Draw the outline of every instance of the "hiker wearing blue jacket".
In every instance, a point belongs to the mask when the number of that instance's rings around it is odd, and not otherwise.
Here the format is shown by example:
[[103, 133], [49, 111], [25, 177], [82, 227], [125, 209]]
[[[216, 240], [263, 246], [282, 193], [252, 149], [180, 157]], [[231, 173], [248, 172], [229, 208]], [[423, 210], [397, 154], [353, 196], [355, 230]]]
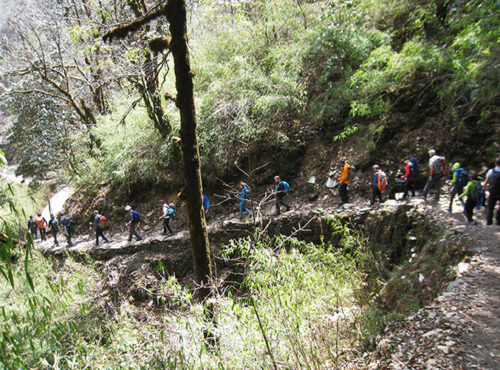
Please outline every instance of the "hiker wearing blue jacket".
[[289, 189], [289, 185], [286, 181], [282, 181], [280, 177], [281, 176], [275, 176], [274, 178], [276, 185], [273, 195], [274, 194], [276, 198], [276, 215], [280, 215], [280, 209], [281, 205], [285, 206], [286, 207], [286, 211], [290, 211], [290, 206], [286, 203], [285, 203], [283, 199], [288, 193]]
[[240, 192], [238, 196], [240, 200], [239, 204], [240, 214], [240, 221], [244, 220], [243, 219], [243, 213], [246, 212], [252, 217], [252, 213], [247, 207], [248, 202], [250, 198], [249, 196], [251, 192], [251, 191], [247, 184], [243, 182], [240, 182]]
[[140, 220], [140, 215], [138, 211], [134, 211], [128, 204], [125, 208], [125, 210], [127, 213], [127, 217], [128, 223], [127, 221], [126, 225], [129, 229], [129, 235], [128, 242], [132, 241], [132, 236], [136, 236], [137, 240], [142, 240], [142, 238], [140, 234], [136, 231], [136, 226]]

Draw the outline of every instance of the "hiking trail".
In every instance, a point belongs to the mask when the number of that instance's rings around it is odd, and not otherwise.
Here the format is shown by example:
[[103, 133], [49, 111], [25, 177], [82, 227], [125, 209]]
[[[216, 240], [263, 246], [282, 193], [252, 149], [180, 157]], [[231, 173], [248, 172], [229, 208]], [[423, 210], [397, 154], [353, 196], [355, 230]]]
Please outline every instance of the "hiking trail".
[[[466, 221], [460, 203], [456, 202], [453, 213], [447, 212], [449, 198], [443, 195], [438, 205], [416, 197], [406, 202], [388, 200], [374, 209], [368, 208], [366, 200], [359, 200], [341, 207], [317, 208], [313, 203], [277, 216], [264, 216], [261, 221], [274, 233], [293, 232], [302, 221], [316, 217], [322, 212], [337, 215], [345, 213], [362, 214], [384, 210], [394, 210], [403, 205], [413, 206], [441, 225], [444, 230], [452, 230], [471, 242], [473, 255], [456, 266], [457, 279], [449, 283], [447, 289], [434, 299], [432, 303], [400, 322], [393, 322], [387, 326], [384, 333], [376, 338], [377, 349], [373, 352], [367, 352], [362, 356], [348, 355], [350, 364], [348, 368], [390, 369], [413, 368], [480, 368], [493, 369], [500, 367], [500, 226], [486, 227], [484, 214], [486, 210], [476, 211], [474, 217], [478, 224], [474, 226], [465, 226]], [[37, 245], [45, 254], [54, 255], [70, 254], [76, 257], [88, 255], [97, 260], [108, 261], [111, 285], [116, 286], [124, 283], [117, 272], [130, 273], [130, 265], [150, 265], [162, 259], [167, 269], [178, 276], [189, 275], [192, 262], [191, 248], [189, 244], [189, 234], [187, 230], [178, 230], [174, 235], [150, 235], [139, 241], [127, 242], [128, 233], [107, 235], [111, 242], [95, 247], [94, 232], [74, 238], [74, 246], [68, 249], [64, 240], [60, 242], [60, 247], [54, 246], [51, 240]], [[218, 243], [250, 235], [254, 232], [254, 223], [241, 222], [236, 219], [215, 219], [207, 227], [212, 246]]]

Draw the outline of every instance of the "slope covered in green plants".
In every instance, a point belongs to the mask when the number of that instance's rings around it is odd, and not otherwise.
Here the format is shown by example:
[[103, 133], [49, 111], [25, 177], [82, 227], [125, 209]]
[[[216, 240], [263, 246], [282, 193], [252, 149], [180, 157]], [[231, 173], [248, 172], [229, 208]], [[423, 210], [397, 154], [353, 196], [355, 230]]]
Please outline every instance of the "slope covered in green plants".
[[[394, 163], [409, 153], [424, 155], [427, 148], [436, 147], [448, 156], [476, 165], [489, 165], [498, 150], [498, 4], [494, 1], [449, 1], [435, 0], [399, 2], [390, 0], [323, 1], [261, 0], [253, 2], [199, 2], [190, 7], [190, 38], [202, 160], [206, 183], [214, 185], [216, 177], [231, 178], [235, 173], [235, 163], [245, 168], [257, 167], [265, 162], [262, 158], [271, 159], [271, 170], [294, 175], [300, 167], [300, 160], [294, 165], [286, 165], [298, 160], [310, 144], [319, 141], [326, 147], [335, 146], [334, 157], [354, 146], [357, 159], [363, 163], [374, 157]], [[68, 131], [64, 122], [75, 120], [71, 112], [57, 117], [50, 113], [68, 111], [58, 101], [44, 103], [45, 118], [32, 122], [29, 136], [24, 135], [27, 117], [38, 117], [29, 112], [32, 106], [24, 95], [4, 95], [2, 101], [13, 122], [11, 140], [19, 146], [22, 171], [30, 175], [61, 167], [65, 169], [65, 180], [92, 187], [111, 181], [122, 194], [133, 197], [134, 189], [150, 189], [155, 185], [176, 187], [181, 183], [179, 157], [170, 141], [162, 137], [151, 122], [148, 107], [143, 105], [130, 80], [117, 80], [122, 89], [107, 84], [107, 109], [96, 113], [96, 126], [73, 124], [76, 130]], [[107, 56], [98, 67], [112, 75], [135, 67], [141, 45], [140, 40], [123, 56], [128, 65], [117, 64], [113, 49], [98, 38], [106, 31], [106, 23], [94, 29], [89, 25], [69, 29], [73, 53], [103, 47]], [[173, 128], [172, 135], [178, 131], [178, 117], [171, 97], [176, 95], [167, 55], [157, 71], [162, 81], [158, 89], [165, 118]], [[31, 85], [34, 81], [9, 80], [11, 93], [20, 82]], [[482, 152], [482, 157], [468, 158], [469, 153]], [[167, 32], [160, 22], [156, 33]], [[5, 56], [3, 68], [7, 70], [9, 58]], [[355, 136], [356, 146], [345, 140]], [[51, 140], [43, 139], [49, 128]], [[105, 11], [95, 5], [94, 12]]]

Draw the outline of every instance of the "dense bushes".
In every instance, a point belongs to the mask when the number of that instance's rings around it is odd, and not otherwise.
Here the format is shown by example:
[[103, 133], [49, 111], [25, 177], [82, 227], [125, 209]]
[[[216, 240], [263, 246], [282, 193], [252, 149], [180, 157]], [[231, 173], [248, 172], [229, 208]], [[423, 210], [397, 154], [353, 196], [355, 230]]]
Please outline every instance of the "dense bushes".
[[[294, 153], [317, 137], [339, 140], [353, 134], [364, 136], [371, 149], [387, 135], [387, 129], [400, 132], [401, 113], [407, 116], [403, 121], [415, 129], [430, 117], [447, 125], [463, 127], [483, 124], [485, 141], [484, 149], [490, 157], [496, 153], [486, 123], [498, 122], [498, 75], [495, 64], [498, 57], [498, 2], [428, 0], [424, 1], [362, 0], [353, 1], [325, 0], [312, 1], [264, 0], [234, 4], [200, 4], [192, 9], [194, 15], [190, 38], [198, 119], [198, 132], [204, 170], [213, 179], [231, 174], [235, 162], [259, 156], [265, 148], [272, 152]], [[121, 91], [116, 91], [108, 112], [100, 117], [95, 127], [82, 129], [69, 117], [58, 116], [54, 102], [46, 98], [45, 109], [34, 109], [29, 97], [19, 98], [21, 109], [14, 120], [12, 139], [23, 155], [20, 169], [26, 174], [34, 175], [63, 166], [67, 171], [67, 180], [87, 185], [112, 181], [125, 188], [129, 182], [152, 184], [165, 182], [165, 172], [171, 179], [180, 177], [175, 151], [168, 139], [162, 141], [153, 126], [135, 90], [124, 81]], [[178, 114], [173, 103], [162, 98], [162, 106], [175, 134], [178, 128]], [[172, 72], [164, 76], [164, 69], [160, 76], [162, 92], [175, 93]], [[125, 127], [117, 124], [127, 115]]]

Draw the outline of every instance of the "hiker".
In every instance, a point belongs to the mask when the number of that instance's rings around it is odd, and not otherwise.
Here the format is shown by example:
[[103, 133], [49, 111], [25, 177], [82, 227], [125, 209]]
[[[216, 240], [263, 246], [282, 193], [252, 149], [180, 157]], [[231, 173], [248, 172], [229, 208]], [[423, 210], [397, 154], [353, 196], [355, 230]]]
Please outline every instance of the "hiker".
[[98, 210], [94, 210], [93, 212], [94, 214], [93, 221], [89, 224], [95, 228], [96, 238], [96, 246], [100, 245], [99, 244], [99, 236], [100, 238], [101, 236], [105, 243], [109, 243], [109, 240], [104, 236], [103, 231], [105, 226], [106, 218], [103, 216], [99, 214]]
[[437, 155], [435, 149], [430, 149], [428, 152], [430, 158], [429, 161], [429, 175], [425, 186], [423, 192], [423, 196], [425, 200], [427, 198], [427, 194], [431, 188], [434, 188], [436, 192], [434, 197], [434, 201], [439, 201], [441, 188], [441, 181], [442, 177], [446, 174], [446, 158]]
[[276, 198], [276, 215], [280, 215], [280, 209], [281, 205], [285, 206], [286, 207], [286, 211], [290, 211], [290, 207], [288, 204], [284, 202], [283, 198], [288, 194], [289, 189], [289, 185], [286, 181], [282, 181], [280, 177], [281, 176], [275, 176], [274, 179], [276, 186], [273, 193]]
[[135, 236], [138, 240], [142, 240], [142, 238], [140, 234], [136, 231], [136, 225], [139, 223], [140, 219], [140, 215], [138, 211], [134, 210], [128, 205], [124, 208], [127, 213], [127, 217], [128, 223], [127, 221], [126, 225], [129, 229], [129, 235], [128, 242], [132, 241], [132, 237]]
[[47, 222], [40, 212], [38, 212], [36, 221], [38, 230], [40, 231], [40, 237], [42, 241], [46, 241], [47, 240], [46, 236], [46, 232]]
[[59, 244], [57, 238], [57, 234], [59, 230], [59, 223], [58, 221], [53, 214], [51, 214], [51, 218], [49, 221], [48, 225], [48, 229], [51, 233], [53, 236], [55, 245], [58, 246], [59, 246]]
[[370, 207], [374, 206], [376, 198], [378, 197], [380, 203], [383, 203], [382, 195], [385, 191], [387, 184], [387, 175], [381, 170], [379, 165], [376, 164], [372, 167], [374, 171], [374, 176], [372, 182], [370, 183], [371, 189], [371, 196]]
[[[453, 164], [453, 173], [451, 182], [452, 186], [450, 197], [450, 201], [448, 211], [450, 214], [452, 211], [453, 200], [456, 194], [461, 195], [464, 188], [469, 182], [467, 171], [461, 168], [459, 161]], [[462, 200], [462, 207], [464, 204]]]
[[486, 179], [483, 186], [484, 191], [488, 190], [489, 196], [487, 206], [487, 225], [492, 225], [493, 221], [493, 216], [495, 205], [498, 200], [499, 206], [496, 213], [496, 224], [500, 226], [500, 157], [498, 157], [495, 162], [495, 167], [491, 169], [487, 172]]
[[405, 199], [408, 197], [410, 192], [412, 197], [415, 197], [415, 186], [420, 173], [418, 161], [417, 157], [414, 156], [409, 159], [405, 159], [405, 172], [402, 177], [405, 181], [404, 193], [402, 198]]
[[207, 213], [210, 207], [210, 203], [208, 197], [204, 194], [202, 194], [203, 204], [203, 208], [205, 212], [205, 214]]
[[481, 184], [478, 179], [478, 175], [474, 172], [471, 172], [471, 180], [467, 184], [464, 191], [459, 196], [461, 200], [466, 196], [467, 196], [464, 207], [464, 213], [467, 219], [469, 226], [476, 225], [476, 223], [473, 219], [473, 212], [474, 208], [479, 202], [481, 197], [482, 189]]
[[170, 219], [171, 217], [175, 217], [175, 205], [172, 203], [168, 204], [162, 200], [160, 200], [160, 202], [162, 209], [162, 215], [159, 219], [163, 219], [163, 234], [167, 234], [167, 229], [172, 234], [174, 233], [173, 232], [169, 225]]
[[72, 247], [73, 246], [72, 239], [73, 234], [74, 236], [75, 230], [75, 224], [73, 220], [68, 216], [65, 216], [62, 212], [60, 215], [60, 220], [59, 222], [62, 227], [62, 231], [66, 238], [68, 247]]
[[244, 220], [243, 219], [243, 212], [247, 212], [249, 216], [252, 216], [252, 212], [247, 208], [248, 202], [250, 198], [249, 196], [251, 192], [251, 191], [247, 184], [243, 182], [240, 182], [240, 192], [238, 196], [236, 196], [240, 199], [239, 203], [240, 215], [240, 221]]
[[338, 176], [339, 190], [339, 194], [341, 201], [340, 205], [342, 205], [346, 203], [348, 203], [348, 194], [347, 189], [348, 185], [350, 182], [349, 175], [351, 167], [350, 165], [343, 160], [338, 161], [338, 165], [341, 169], [341, 173]]
[[28, 229], [31, 234], [33, 238], [33, 240], [36, 240], [37, 236], [37, 224], [35, 220], [34, 221], [33, 216], [30, 216], [30, 218], [28, 221]]

